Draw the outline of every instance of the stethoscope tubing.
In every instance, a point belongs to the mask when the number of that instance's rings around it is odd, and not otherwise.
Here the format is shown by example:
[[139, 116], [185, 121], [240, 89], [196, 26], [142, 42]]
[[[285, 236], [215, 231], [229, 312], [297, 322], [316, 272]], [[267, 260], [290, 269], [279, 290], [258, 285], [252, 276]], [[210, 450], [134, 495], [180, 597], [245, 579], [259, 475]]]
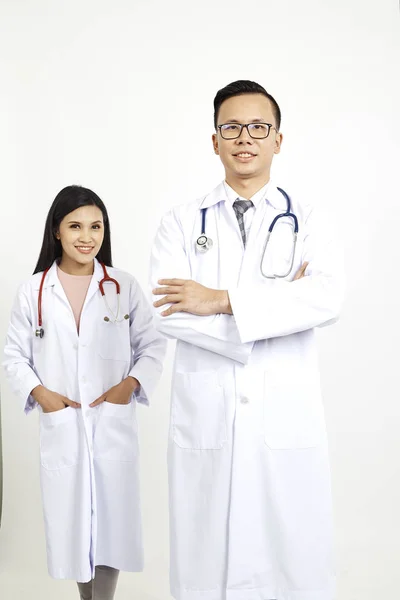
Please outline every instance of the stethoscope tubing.
[[[120, 283], [115, 279], [110, 277], [104, 263], [100, 263], [103, 270], [103, 277], [99, 283], [99, 289], [101, 294], [105, 301], [108, 311], [112, 313], [105, 296], [104, 285], [106, 282], [110, 282], [115, 285], [117, 297], [117, 314], [113, 322], [118, 322], [118, 320], [120, 301]], [[43, 288], [46, 277], [51, 267], [48, 267], [43, 273], [39, 289], [38, 300], [38, 327], [35, 332], [36, 337], [42, 338], [44, 335], [42, 316], [42, 306]], [[104, 321], [110, 321], [109, 317], [104, 317]], [[125, 315], [124, 319], [129, 318], [129, 315]]]
[[[292, 212], [290, 196], [281, 188], [277, 187], [278, 191], [283, 195], [286, 200], [287, 206], [286, 211], [277, 215], [270, 224], [266, 238], [260, 264], [260, 270], [263, 277], [268, 278], [283, 278], [289, 275], [293, 267], [298, 234], [299, 228], [297, 216]], [[264, 273], [262, 266], [269, 241], [274, 228], [277, 222], [283, 218], [289, 218], [293, 220], [293, 252], [290, 267], [287, 273], [283, 275], [277, 275], [269, 276]], [[207, 208], [201, 208], [201, 234], [197, 239], [197, 247], [199, 251], [204, 252], [212, 247], [212, 240], [206, 236], [206, 218]]]

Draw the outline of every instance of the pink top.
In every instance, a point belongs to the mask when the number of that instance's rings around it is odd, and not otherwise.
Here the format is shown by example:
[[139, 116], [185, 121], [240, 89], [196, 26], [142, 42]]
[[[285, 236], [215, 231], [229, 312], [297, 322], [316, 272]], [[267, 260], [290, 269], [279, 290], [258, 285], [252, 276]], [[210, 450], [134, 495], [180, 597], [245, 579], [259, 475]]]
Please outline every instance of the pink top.
[[71, 275], [64, 272], [57, 266], [57, 274], [72, 309], [74, 316], [78, 332], [79, 332], [79, 326], [81, 313], [87, 293], [92, 277], [92, 275], [84, 276]]

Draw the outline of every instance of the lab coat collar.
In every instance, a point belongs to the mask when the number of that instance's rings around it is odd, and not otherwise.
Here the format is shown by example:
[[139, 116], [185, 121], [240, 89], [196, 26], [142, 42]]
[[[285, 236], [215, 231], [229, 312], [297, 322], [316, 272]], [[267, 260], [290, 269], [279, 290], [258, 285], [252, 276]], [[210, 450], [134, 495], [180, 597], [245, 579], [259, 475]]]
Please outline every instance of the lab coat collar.
[[[226, 189], [224, 182], [221, 182], [213, 191], [204, 198], [200, 205], [200, 209], [209, 208], [221, 202], [229, 202]], [[265, 200], [276, 209], [281, 210], [286, 210], [287, 204], [284, 197], [272, 181], [270, 181], [266, 191]]]
[[207, 195], [205, 197], [201, 203], [200, 208], [202, 209], [206, 209], [219, 203], [219, 202], [223, 202], [227, 201], [227, 196], [224, 184], [222, 181], [214, 190]]
[[[44, 289], [57, 285], [58, 285], [59, 281], [57, 273], [57, 261], [58, 260], [54, 261], [47, 274], [43, 284]], [[99, 283], [103, 277], [103, 271], [101, 265], [95, 257], [94, 261], [94, 265], [93, 280]], [[39, 290], [42, 277], [42, 274], [36, 283], [35, 289]]]
[[[272, 183], [270, 181], [260, 189], [249, 199], [253, 202], [253, 206], [256, 208], [261, 202], [267, 198], [268, 193], [268, 189]], [[247, 200], [247, 199], [237, 194], [237, 193], [225, 180], [224, 185], [229, 203], [233, 206], [234, 202], [239, 198], [241, 200]]]

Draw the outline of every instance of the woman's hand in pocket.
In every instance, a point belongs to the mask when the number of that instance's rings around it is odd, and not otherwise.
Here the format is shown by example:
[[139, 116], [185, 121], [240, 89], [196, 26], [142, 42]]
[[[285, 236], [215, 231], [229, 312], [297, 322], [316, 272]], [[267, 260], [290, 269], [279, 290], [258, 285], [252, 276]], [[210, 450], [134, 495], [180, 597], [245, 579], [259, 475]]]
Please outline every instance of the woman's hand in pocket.
[[80, 408], [81, 405], [56, 392], [50, 390], [41, 385], [40, 385], [32, 390], [31, 394], [36, 402], [40, 405], [44, 413], [55, 412], [63, 409], [69, 406], [76, 408]]
[[134, 378], [129, 376], [120, 383], [116, 385], [111, 388], [90, 404], [90, 407], [94, 407], [100, 404], [105, 401], [110, 403], [117, 404], [129, 404], [131, 397], [132, 393], [140, 386], [139, 382]]

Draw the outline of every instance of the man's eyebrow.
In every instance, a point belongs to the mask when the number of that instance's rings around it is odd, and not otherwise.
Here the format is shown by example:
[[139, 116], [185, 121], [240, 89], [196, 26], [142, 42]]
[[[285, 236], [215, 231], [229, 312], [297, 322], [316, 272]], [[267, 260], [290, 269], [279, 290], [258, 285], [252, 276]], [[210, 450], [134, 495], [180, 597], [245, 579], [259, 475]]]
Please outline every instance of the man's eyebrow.
[[[251, 120], [250, 119], [249, 123], [263, 123], [268, 122], [264, 119], [260, 118], [255, 118]], [[241, 124], [241, 121], [240, 121], [236, 119], [228, 119], [224, 122], [227, 123], [236, 123]]]

